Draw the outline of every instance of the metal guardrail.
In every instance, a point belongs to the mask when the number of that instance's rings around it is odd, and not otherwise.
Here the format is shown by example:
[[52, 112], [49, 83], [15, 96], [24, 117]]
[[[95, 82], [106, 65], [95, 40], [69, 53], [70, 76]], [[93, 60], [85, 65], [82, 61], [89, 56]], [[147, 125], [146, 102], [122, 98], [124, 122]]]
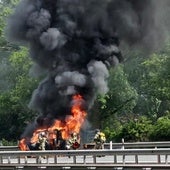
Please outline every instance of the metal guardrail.
[[[158, 149], [115, 149], [109, 150], [111, 149], [97, 150], [68, 150], [46, 151], [0, 151], [0, 167], [8, 166], [9, 167], [23, 167], [27, 166], [33, 167], [37, 166], [46, 167], [77, 167], [75, 166], [84, 167], [102, 167], [102, 166], [115, 168], [113, 167], [165, 167], [170, 169], [170, 161], [168, 157], [170, 156], [170, 148], [160, 148]], [[153, 162], [153, 160], [141, 161], [140, 156], [146, 156], [149, 155], [156, 158]], [[133, 160], [128, 161], [127, 158], [129, 156], [133, 157]], [[120, 159], [121, 156], [121, 161]]]
[[19, 150], [19, 147], [17, 146], [0, 146], [0, 151], [15, 151]]
[[[143, 148], [170, 148], [170, 141], [158, 142], [123, 142], [122, 140], [122, 143], [113, 143], [112, 141], [109, 143], [105, 143], [104, 146], [105, 149], [117, 149], [122, 148], [126, 149]], [[87, 143], [86, 146], [87, 144], [87, 148], [91, 149], [94, 148], [94, 143]]]
[[[72, 150], [59, 150], [37, 151], [20, 151], [18, 146], [0, 146], [0, 169], [3, 168], [14, 169], [18, 169], [16, 168], [22, 169], [34, 167], [34, 169], [45, 167], [49, 170], [53, 169], [53, 167], [61, 169], [72, 169], [76, 168], [80, 169], [98, 169], [102, 168], [106, 170], [108, 168], [117, 168], [122, 167], [127, 169], [130, 168], [130, 170], [135, 169], [140, 169], [149, 168], [153, 170], [159, 170], [170, 169], [170, 142], [141, 142], [123, 143], [125, 142], [119, 143], [105, 143], [105, 150], [94, 150], [94, 143], [85, 144], [88, 146], [88, 149]], [[141, 161], [141, 157], [145, 157], [150, 156], [147, 161]], [[129, 157], [134, 160], [129, 161]], [[154, 157], [154, 161], [149, 159]]]

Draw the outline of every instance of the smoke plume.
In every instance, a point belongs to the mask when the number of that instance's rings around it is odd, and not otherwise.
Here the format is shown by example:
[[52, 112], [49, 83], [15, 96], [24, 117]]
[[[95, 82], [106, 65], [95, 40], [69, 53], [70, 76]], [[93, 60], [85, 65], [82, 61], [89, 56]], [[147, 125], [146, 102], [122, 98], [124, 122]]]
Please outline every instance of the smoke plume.
[[34, 91], [29, 106], [30, 108], [37, 111], [40, 115], [24, 134], [27, 135], [37, 127], [43, 124], [48, 125], [52, 124], [54, 119], [59, 119], [64, 120], [69, 113], [72, 103], [72, 95], [79, 94], [83, 96], [83, 106], [86, 111], [90, 109], [98, 93], [104, 94], [108, 91], [107, 82], [109, 68], [114, 66], [123, 60], [120, 48], [119, 43], [124, 42], [131, 46], [146, 48], [150, 50], [156, 49], [162, 42], [165, 37], [165, 26], [170, 25], [165, 18], [168, 1], [152, 0], [64, 0], [22, 0], [8, 20], [7, 31], [10, 41], [17, 42], [30, 48], [30, 56], [35, 63], [34, 70], [40, 70], [47, 73], [45, 78]]

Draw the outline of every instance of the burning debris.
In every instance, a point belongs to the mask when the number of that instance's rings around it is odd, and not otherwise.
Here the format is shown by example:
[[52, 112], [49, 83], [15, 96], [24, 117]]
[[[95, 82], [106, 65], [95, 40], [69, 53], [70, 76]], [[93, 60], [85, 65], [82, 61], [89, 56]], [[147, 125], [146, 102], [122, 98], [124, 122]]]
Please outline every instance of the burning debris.
[[[20, 144], [21, 150], [27, 150], [30, 144], [32, 146], [37, 143], [39, 133], [45, 131], [48, 137], [48, 143], [55, 141], [57, 136], [55, 132], [58, 129], [61, 133], [61, 138], [68, 141], [70, 134], [75, 133], [79, 134], [82, 126], [86, 119], [87, 113], [93, 104], [97, 94], [105, 94], [108, 90], [107, 83], [107, 79], [109, 75], [109, 68], [117, 64], [123, 60], [119, 47], [119, 39], [133, 45], [137, 42], [143, 44], [152, 40], [158, 32], [152, 31], [152, 35], [149, 30], [152, 25], [152, 29], [156, 24], [155, 19], [151, 13], [154, 13], [153, 1], [142, 0], [50, 0], [22, 0], [17, 7], [15, 11], [8, 21], [8, 35], [11, 41], [17, 42], [29, 46], [31, 58], [35, 63], [32, 69], [33, 75], [45, 75], [44, 79], [33, 93], [32, 98], [29, 105], [30, 109], [36, 110], [39, 114], [35, 121], [27, 127], [21, 138]], [[49, 146], [55, 146], [52, 144]]]

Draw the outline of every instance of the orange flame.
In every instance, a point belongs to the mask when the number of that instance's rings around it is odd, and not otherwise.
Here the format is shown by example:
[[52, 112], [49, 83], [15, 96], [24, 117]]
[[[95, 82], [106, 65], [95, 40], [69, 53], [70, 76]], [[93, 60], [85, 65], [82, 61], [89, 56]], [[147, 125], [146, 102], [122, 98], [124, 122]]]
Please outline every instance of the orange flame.
[[47, 131], [45, 128], [43, 129], [38, 129], [34, 132], [30, 142], [32, 143], [36, 143], [38, 140], [39, 133], [42, 132]]
[[65, 131], [63, 131], [62, 136], [65, 140], [66, 139], [69, 137], [70, 133], [77, 132], [75, 133], [79, 133], [80, 131], [81, 126], [83, 123], [87, 114], [84, 110], [81, 109], [82, 101], [82, 96], [80, 95], [77, 95], [73, 96], [74, 105], [72, 106], [71, 111], [72, 115], [67, 117], [65, 121], [66, 121]]
[[25, 151], [29, 150], [29, 149], [26, 144], [26, 139], [24, 138], [20, 140], [18, 146], [20, 149], [20, 150]]
[[[40, 128], [35, 130], [32, 137], [30, 141], [32, 143], [36, 143], [38, 140], [38, 136], [40, 132], [47, 132], [48, 136], [47, 137], [50, 143], [51, 140], [56, 138], [56, 133], [55, 135], [54, 130], [63, 130], [61, 131], [62, 135], [62, 138], [66, 140], [69, 138], [70, 134], [74, 132], [79, 133], [82, 125], [85, 119], [87, 114], [82, 108], [82, 101], [83, 99], [81, 95], [74, 95], [72, 99], [73, 101], [73, 105], [71, 109], [71, 115], [67, 116], [64, 122], [63, 122], [60, 120], [55, 120], [52, 126], [48, 128]], [[25, 139], [22, 139], [20, 142], [20, 146], [21, 150], [28, 150], [26, 146], [26, 143]]]

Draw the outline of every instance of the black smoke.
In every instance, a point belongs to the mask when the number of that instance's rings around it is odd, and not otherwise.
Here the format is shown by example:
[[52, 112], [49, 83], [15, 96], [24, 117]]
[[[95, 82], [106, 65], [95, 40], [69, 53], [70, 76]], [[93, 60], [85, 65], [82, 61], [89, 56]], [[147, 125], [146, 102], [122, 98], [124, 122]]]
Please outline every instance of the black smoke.
[[130, 46], [143, 47], [151, 50], [157, 48], [163, 40], [165, 35], [164, 27], [159, 22], [165, 15], [159, 15], [161, 9], [165, 9], [167, 1], [153, 0], [21, 0], [14, 12], [9, 18], [7, 26], [7, 33], [10, 41], [17, 42], [30, 48], [30, 55], [35, 64], [32, 69], [32, 72], [41, 69], [42, 73], [46, 72], [46, 77], [39, 85], [33, 93], [29, 106], [32, 109], [37, 111], [40, 115], [31, 127], [33, 131], [35, 126], [46, 125], [50, 125], [54, 119], [60, 119], [64, 121], [66, 115], [70, 114], [70, 110], [72, 103], [72, 96], [80, 93], [83, 97], [82, 107], [87, 111], [90, 109], [97, 94], [105, 94], [108, 90], [107, 83], [107, 79], [109, 75], [109, 68], [123, 61], [123, 57], [119, 48], [121, 42], [126, 42]]

